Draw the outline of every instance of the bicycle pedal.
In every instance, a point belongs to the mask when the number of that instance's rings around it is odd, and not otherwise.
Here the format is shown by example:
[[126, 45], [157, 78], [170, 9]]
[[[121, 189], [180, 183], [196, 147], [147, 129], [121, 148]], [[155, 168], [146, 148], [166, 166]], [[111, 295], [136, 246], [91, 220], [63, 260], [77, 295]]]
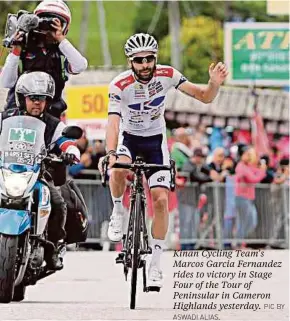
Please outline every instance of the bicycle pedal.
[[117, 265], [118, 264], [122, 264], [123, 263], [123, 259], [118, 257], [115, 259]]
[[138, 268], [141, 268], [145, 267], [146, 263], [146, 261], [144, 260], [140, 260]]
[[119, 254], [115, 260], [117, 265], [118, 264], [125, 262], [124, 261], [124, 253], [119, 253]]
[[160, 287], [154, 286], [148, 286], [150, 287], [146, 287], [146, 292], [160, 292]]

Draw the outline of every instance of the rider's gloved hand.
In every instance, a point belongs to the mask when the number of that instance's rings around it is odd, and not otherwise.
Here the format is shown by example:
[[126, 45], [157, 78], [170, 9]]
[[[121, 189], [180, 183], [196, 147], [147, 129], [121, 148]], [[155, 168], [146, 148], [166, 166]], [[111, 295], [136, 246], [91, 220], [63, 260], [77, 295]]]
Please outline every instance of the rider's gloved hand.
[[79, 161], [74, 154], [68, 153], [63, 153], [61, 156], [61, 158], [66, 165], [70, 165], [78, 163]]
[[99, 172], [100, 171], [103, 175], [103, 170], [104, 162], [108, 162], [108, 168], [111, 168], [117, 160], [118, 159], [118, 155], [117, 155], [116, 151], [112, 150], [108, 152], [104, 157], [100, 158], [98, 165]]

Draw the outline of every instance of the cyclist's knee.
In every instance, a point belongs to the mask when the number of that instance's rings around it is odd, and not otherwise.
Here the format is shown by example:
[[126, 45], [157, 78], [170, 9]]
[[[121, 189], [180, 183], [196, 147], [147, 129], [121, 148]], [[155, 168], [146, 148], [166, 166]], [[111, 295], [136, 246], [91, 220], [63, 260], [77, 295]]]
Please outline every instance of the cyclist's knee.
[[117, 181], [119, 182], [125, 180], [125, 179], [127, 176], [129, 172], [128, 170], [124, 169], [112, 169], [111, 177], [113, 181]]
[[164, 188], [153, 188], [151, 191], [153, 203], [155, 208], [163, 212], [168, 210], [168, 190]]

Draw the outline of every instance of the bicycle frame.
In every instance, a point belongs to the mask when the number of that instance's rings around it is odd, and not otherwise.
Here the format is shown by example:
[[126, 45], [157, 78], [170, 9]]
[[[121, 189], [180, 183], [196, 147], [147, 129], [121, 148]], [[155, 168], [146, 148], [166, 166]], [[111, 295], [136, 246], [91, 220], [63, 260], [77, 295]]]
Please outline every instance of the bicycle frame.
[[[135, 162], [131, 164], [123, 163], [115, 163], [113, 168], [131, 169], [134, 173], [134, 178], [131, 185], [130, 196], [129, 225], [128, 223], [127, 233], [123, 235], [123, 249], [116, 259], [116, 263], [120, 263], [124, 265], [124, 271], [126, 282], [129, 269], [130, 267], [132, 270], [131, 285], [131, 295], [130, 308], [135, 310], [137, 278], [137, 272], [138, 268], [143, 268], [143, 292], [155, 291], [159, 292], [160, 288], [156, 287], [147, 287], [146, 282], [146, 261], [142, 257], [142, 255], [150, 254], [153, 252], [149, 246], [147, 230], [145, 218], [146, 198], [143, 185], [143, 175], [145, 170], [154, 169], [171, 171], [171, 190], [174, 190], [175, 186], [175, 164], [172, 160], [169, 165], [164, 165], [148, 164], [144, 163], [140, 157], [137, 157]], [[102, 183], [104, 187], [106, 184], [106, 176], [108, 164], [108, 159], [103, 164], [103, 170]]]

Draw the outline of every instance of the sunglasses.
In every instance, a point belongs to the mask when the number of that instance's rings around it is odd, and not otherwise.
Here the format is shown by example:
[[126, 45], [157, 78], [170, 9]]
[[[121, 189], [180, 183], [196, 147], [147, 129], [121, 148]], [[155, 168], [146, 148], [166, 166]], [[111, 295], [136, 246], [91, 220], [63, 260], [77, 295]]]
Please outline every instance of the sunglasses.
[[156, 55], [147, 55], [149, 56], [141, 57], [132, 57], [131, 56], [130, 61], [132, 61], [137, 64], [149, 63], [153, 62], [156, 58]]
[[44, 101], [48, 98], [44, 95], [30, 95], [28, 96], [31, 101]]

